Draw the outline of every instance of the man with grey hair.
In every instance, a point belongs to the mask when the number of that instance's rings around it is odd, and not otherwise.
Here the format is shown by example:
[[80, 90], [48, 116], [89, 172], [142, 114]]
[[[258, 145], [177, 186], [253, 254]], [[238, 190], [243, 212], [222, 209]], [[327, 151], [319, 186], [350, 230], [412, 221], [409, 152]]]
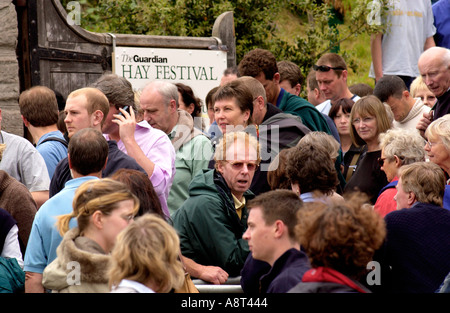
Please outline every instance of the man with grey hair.
[[188, 187], [193, 177], [203, 169], [206, 169], [212, 156], [212, 146], [210, 141], [207, 136], [198, 129], [194, 127], [194, 121], [191, 115], [185, 110], [179, 109], [178, 100], [179, 95], [176, 85], [169, 82], [159, 81], [155, 81], [148, 84], [143, 90], [140, 97], [140, 104], [143, 111], [144, 119], [153, 127], [161, 130], [168, 136], [174, 147], [176, 154], [175, 166], [176, 170], [172, 186], [168, 199], [168, 206], [171, 216], [178, 209], [189, 196], [188, 191]]
[[440, 117], [450, 113], [450, 50], [442, 47], [432, 47], [423, 52], [418, 61], [418, 65], [420, 73], [425, 83], [433, 94], [437, 97], [438, 100], [430, 112], [423, 114], [423, 118], [419, 121], [416, 127], [420, 131], [423, 137], [426, 129], [430, 123]]
[[162, 131], [151, 126], [146, 121], [136, 122], [135, 113], [135, 97], [131, 83], [126, 79], [115, 74], [104, 74], [91, 86], [98, 89], [104, 93], [108, 99], [110, 108], [102, 127], [102, 131], [107, 140], [114, 140], [117, 142], [119, 149], [131, 156], [146, 172], [154, 187], [166, 217], [170, 216], [167, 204], [167, 201], [175, 172], [175, 151], [167, 135]]

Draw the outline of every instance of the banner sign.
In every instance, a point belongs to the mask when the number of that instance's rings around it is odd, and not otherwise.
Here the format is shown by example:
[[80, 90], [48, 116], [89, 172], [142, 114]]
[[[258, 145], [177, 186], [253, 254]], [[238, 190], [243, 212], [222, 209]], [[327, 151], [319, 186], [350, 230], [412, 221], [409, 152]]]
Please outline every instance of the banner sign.
[[227, 55], [225, 51], [216, 50], [174, 49], [168, 49], [133, 47], [121, 47], [115, 46], [113, 70], [116, 74], [129, 80], [135, 90], [140, 90], [149, 82], [155, 80], [160, 80], [169, 81], [175, 83], [182, 83], [192, 88], [196, 96], [200, 98], [203, 102], [204, 107], [203, 111], [206, 115], [205, 98], [208, 92], [214, 87], [219, 86], [222, 75], [227, 66]]

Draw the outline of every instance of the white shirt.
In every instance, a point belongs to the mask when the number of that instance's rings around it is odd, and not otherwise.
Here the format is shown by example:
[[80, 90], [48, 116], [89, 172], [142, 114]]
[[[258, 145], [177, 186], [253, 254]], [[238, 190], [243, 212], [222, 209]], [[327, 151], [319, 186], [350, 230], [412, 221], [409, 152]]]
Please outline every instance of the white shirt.
[[142, 284], [138, 282], [130, 280], [124, 279], [119, 283], [120, 284], [111, 291], [114, 293], [128, 292], [145, 293], [155, 293], [153, 290]]

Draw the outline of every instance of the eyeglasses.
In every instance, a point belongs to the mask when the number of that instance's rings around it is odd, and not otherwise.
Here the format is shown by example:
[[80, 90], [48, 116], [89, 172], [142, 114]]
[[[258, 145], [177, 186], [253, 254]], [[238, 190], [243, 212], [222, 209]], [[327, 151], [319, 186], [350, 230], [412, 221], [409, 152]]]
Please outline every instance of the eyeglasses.
[[313, 68], [315, 71], [326, 72], [330, 71], [331, 69], [336, 70], [345, 70], [345, 68], [341, 67], [332, 67], [324, 65], [313, 65]]
[[431, 148], [436, 145], [440, 143], [441, 142], [432, 143], [428, 140], [429, 141], [425, 140], [425, 145], [427, 145], [428, 144], [430, 148]]
[[234, 170], [241, 170], [245, 164], [248, 170], [251, 171], [255, 171], [258, 166], [258, 164], [251, 162], [245, 162], [235, 161], [237, 162], [231, 161], [224, 161], [230, 164]]
[[363, 117], [365, 118], [360, 119], [362, 118], [355, 118], [352, 122], [353, 125], [359, 125], [361, 122], [362, 120], [362, 123], [367, 125], [369, 123], [375, 119], [375, 117]]

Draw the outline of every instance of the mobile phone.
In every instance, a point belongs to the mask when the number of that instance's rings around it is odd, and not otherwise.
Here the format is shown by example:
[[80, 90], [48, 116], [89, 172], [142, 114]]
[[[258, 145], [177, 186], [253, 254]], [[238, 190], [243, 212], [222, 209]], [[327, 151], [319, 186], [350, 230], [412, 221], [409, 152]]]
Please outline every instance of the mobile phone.
[[[129, 106], [124, 106], [122, 109], [128, 112], [129, 113], [130, 113], [129, 108]], [[122, 112], [120, 111], [119, 110], [119, 115], [120, 115], [124, 116]]]

